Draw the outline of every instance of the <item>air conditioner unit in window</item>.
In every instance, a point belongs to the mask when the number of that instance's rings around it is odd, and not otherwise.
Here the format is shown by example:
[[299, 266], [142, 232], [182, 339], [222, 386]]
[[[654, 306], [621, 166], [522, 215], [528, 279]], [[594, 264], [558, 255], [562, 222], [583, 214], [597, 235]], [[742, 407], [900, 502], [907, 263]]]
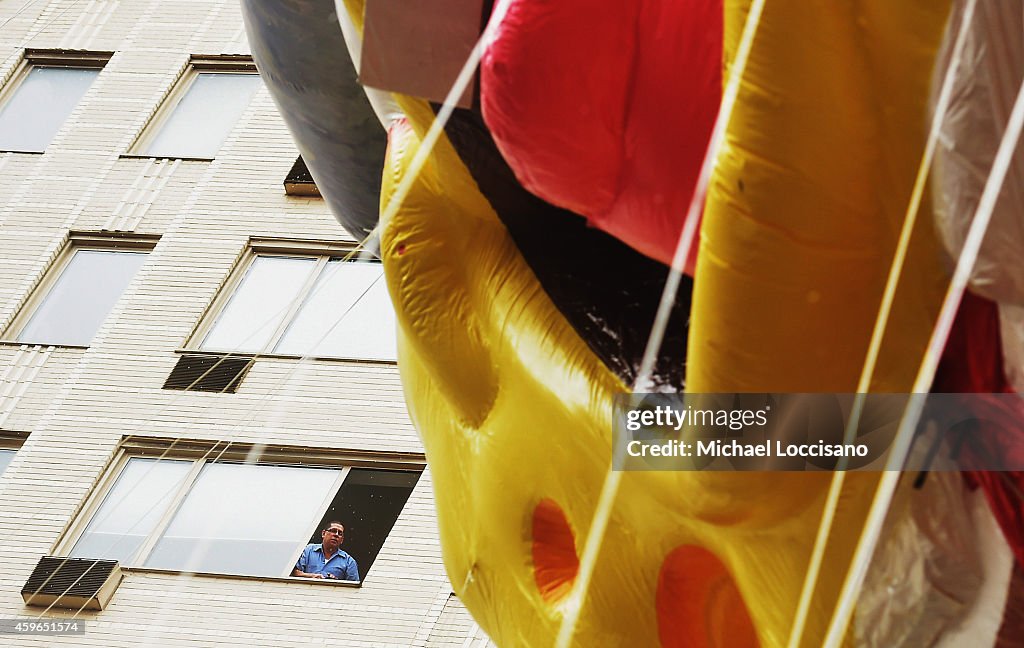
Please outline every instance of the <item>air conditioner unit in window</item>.
[[27, 605], [34, 606], [102, 610], [109, 601], [123, 576], [118, 561], [106, 560], [43, 556], [20, 592]]
[[235, 393], [240, 383], [254, 362], [251, 357], [235, 356], [228, 354], [182, 354], [163, 386], [164, 389], [221, 393]]

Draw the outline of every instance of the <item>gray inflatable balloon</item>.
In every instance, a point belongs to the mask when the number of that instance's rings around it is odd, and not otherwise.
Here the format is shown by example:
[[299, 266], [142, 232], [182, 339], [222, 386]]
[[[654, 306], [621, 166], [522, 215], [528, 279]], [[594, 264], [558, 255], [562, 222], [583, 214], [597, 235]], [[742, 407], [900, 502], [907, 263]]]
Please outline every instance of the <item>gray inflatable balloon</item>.
[[254, 59], [263, 79], [276, 103], [318, 188], [337, 219], [350, 234], [359, 239], [363, 238], [377, 225], [383, 162], [386, 146], [386, 133], [358, 80], [344, 40], [333, 0], [242, 0], [243, 16]]

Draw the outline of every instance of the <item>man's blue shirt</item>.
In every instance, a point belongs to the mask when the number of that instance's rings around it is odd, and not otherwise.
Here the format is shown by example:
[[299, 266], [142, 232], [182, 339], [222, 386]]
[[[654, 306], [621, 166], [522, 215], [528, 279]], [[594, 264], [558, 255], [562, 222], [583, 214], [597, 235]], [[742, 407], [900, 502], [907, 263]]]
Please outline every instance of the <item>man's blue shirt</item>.
[[322, 544], [308, 544], [294, 567], [304, 573], [329, 575], [340, 580], [360, 581], [359, 573], [356, 561], [345, 552], [339, 549], [329, 560], [325, 560]]

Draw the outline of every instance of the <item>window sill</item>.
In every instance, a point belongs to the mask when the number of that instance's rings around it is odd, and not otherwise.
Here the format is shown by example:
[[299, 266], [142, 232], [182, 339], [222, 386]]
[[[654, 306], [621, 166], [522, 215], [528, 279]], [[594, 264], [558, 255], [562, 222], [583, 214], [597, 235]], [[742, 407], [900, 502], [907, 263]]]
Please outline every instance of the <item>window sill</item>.
[[203, 355], [215, 357], [222, 357], [226, 356], [240, 358], [286, 360], [300, 360], [307, 359], [337, 363], [354, 363], [393, 366], [397, 366], [397, 360], [349, 358], [330, 356], [304, 356], [284, 354], [223, 351], [217, 351], [204, 349], [180, 348], [173, 351], [178, 354], [188, 354]]
[[127, 573], [146, 573], [170, 575], [189, 576], [268, 582], [296, 582], [315, 585], [338, 586], [350, 588], [360, 588], [363, 581], [348, 581], [321, 579], [287, 576], [262, 576], [244, 575], [214, 572], [196, 572], [177, 570], [146, 567], [126, 567], [122, 565], [121, 569]]
[[177, 160], [189, 162], [211, 162], [216, 158], [179, 156], [159, 155], [131, 154], [122, 154], [118, 156], [121, 159], [139, 159], [162, 160]]
[[33, 342], [13, 340], [0, 340], [0, 347], [22, 347], [29, 348], [33, 347], [62, 349], [75, 350], [88, 350], [90, 346], [52, 343]]
[[286, 195], [296, 197], [304, 197], [323, 198], [318, 188], [314, 183], [308, 182], [286, 182], [284, 184]]

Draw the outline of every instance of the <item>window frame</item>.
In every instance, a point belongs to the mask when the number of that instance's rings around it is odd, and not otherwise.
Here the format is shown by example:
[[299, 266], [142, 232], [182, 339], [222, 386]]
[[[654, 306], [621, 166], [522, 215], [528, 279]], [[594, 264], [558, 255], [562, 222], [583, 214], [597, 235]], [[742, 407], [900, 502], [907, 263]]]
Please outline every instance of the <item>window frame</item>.
[[[362, 468], [423, 473], [427, 467], [424, 453], [402, 453], [268, 445], [257, 447], [253, 444], [221, 441], [188, 440], [159, 437], [128, 436], [122, 439], [110, 460], [52, 547], [50, 555], [67, 557], [87, 529], [130, 460], [136, 458], [176, 461], [188, 460], [193, 463], [164, 512], [135, 554], [133, 564], [120, 566], [128, 572], [182, 574], [243, 579], [297, 581], [308, 583], [361, 587], [367, 576], [364, 572], [360, 581], [341, 581], [290, 576], [307, 543], [348, 478], [352, 468]], [[304, 535], [298, 539], [290, 561], [279, 576], [262, 576], [224, 572], [192, 571], [144, 566], [202, 472], [202, 468], [209, 463], [247, 464], [316, 469], [332, 469], [341, 471], [329, 493], [320, 504]]]
[[[398, 359], [380, 359], [311, 354], [306, 356], [274, 352], [308, 298], [328, 263], [353, 253], [357, 249], [354, 243], [331, 241], [309, 241], [297, 239], [274, 239], [252, 238], [239, 256], [226, 279], [209, 305], [200, 317], [198, 323], [177, 353], [202, 354], [237, 357], [297, 359], [307, 357], [318, 360], [396, 365]], [[300, 289], [293, 297], [287, 311], [262, 351], [250, 351], [207, 349], [202, 347], [203, 342], [215, 326], [258, 257], [303, 258], [317, 261]]]
[[59, 343], [40, 343], [18, 340], [19, 336], [43, 303], [67, 268], [76, 252], [80, 250], [89, 250], [115, 252], [137, 252], [150, 253], [161, 239], [159, 235], [128, 233], [98, 233], [71, 231], [61, 249], [30, 289], [26, 298], [18, 305], [16, 313], [4, 329], [0, 339], [1, 345], [13, 345], [40, 346], [76, 349], [87, 349], [90, 345], [63, 344]]
[[[7, 80], [0, 87], [0, 110], [4, 107], [17, 93], [28, 76], [34, 68], [94, 69], [98, 71], [97, 78], [115, 53], [111, 51], [77, 51], [57, 49], [43, 49], [27, 48]], [[53, 138], [41, 151], [11, 150], [0, 148], [0, 153], [43, 155], [52, 143]], [[70, 112], [58, 128], [57, 133], [70, 116]]]
[[[156, 155], [148, 154], [146, 150], [163, 129], [181, 101], [198, 78], [200, 73], [249, 74], [259, 77], [259, 73], [251, 56], [247, 55], [193, 55], [174, 80], [168, 90], [160, 100], [158, 106], [140, 130], [122, 158], [132, 158], [201, 161], [205, 162], [213, 161], [215, 157], [178, 156]], [[230, 130], [225, 136], [230, 135]]]

